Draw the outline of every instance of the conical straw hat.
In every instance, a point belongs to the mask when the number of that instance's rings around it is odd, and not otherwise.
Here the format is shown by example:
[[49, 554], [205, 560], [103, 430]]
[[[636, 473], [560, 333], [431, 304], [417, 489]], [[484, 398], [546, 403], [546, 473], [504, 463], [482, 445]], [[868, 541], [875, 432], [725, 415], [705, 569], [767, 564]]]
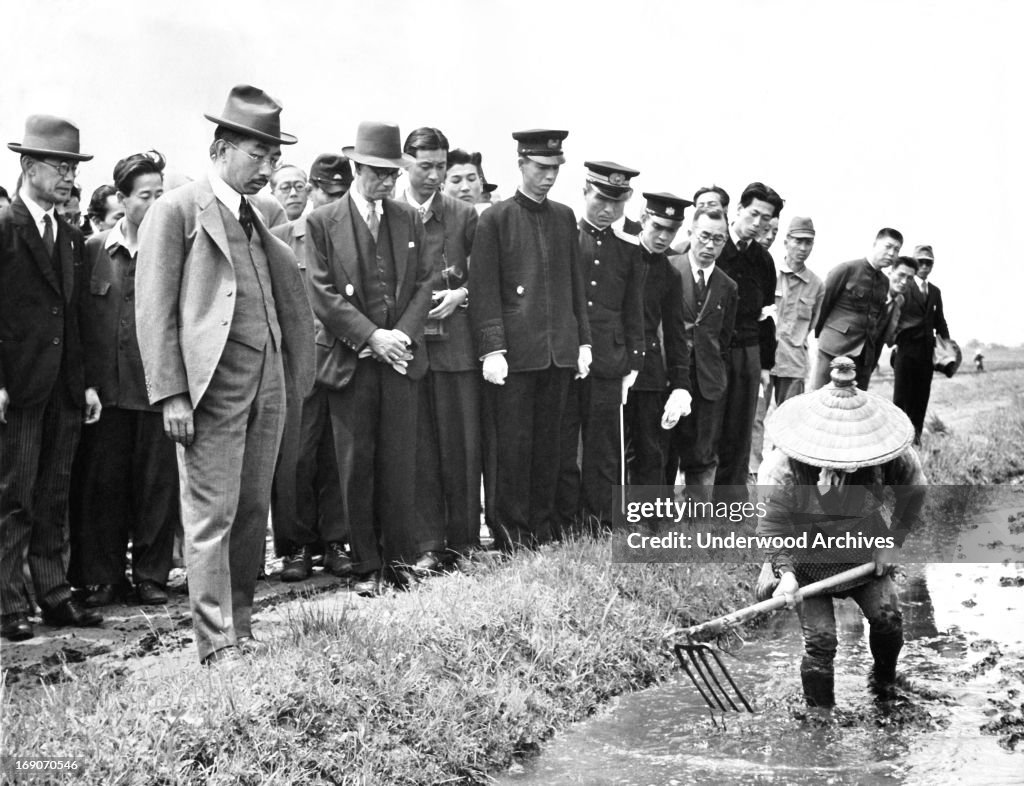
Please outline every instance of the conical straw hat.
[[893, 404], [877, 395], [857, 389], [854, 385], [856, 373], [853, 361], [845, 357], [838, 357], [831, 362], [831, 383], [816, 391], [795, 397], [783, 403], [765, 423], [765, 429], [777, 447], [787, 456], [812, 466], [848, 470], [881, 464], [898, 456], [913, 441], [914, 429], [907, 415]]

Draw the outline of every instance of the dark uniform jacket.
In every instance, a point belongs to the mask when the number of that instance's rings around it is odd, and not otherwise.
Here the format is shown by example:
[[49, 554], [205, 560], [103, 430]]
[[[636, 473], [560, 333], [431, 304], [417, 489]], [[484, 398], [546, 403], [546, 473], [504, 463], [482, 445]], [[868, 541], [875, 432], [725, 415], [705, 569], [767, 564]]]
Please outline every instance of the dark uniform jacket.
[[[371, 284], [363, 279], [354, 222], [364, 220], [353, 207], [351, 196], [346, 197], [313, 211], [307, 218], [307, 273], [310, 283], [310, 300], [315, 314], [326, 328], [315, 339], [328, 350], [329, 356], [323, 368], [318, 369], [317, 382], [332, 389], [342, 389], [350, 380], [355, 370], [359, 353], [378, 326], [366, 315], [368, 295], [364, 288]], [[413, 380], [421, 378], [428, 368], [428, 356], [423, 344], [423, 328], [431, 297], [432, 270], [422, 254], [423, 226], [414, 208], [392, 199], [382, 201], [384, 215], [380, 231], [389, 233], [396, 283], [394, 328], [411, 338], [413, 358], [408, 365], [408, 377]]]
[[110, 230], [91, 236], [86, 242], [85, 279], [88, 283], [88, 294], [83, 296], [81, 330], [89, 379], [97, 385], [103, 406], [146, 411], [160, 411], [160, 407], [149, 404], [136, 328], [135, 311], [135, 273], [136, 261], [120, 243], [107, 248]]
[[593, 340], [591, 374], [600, 378], [622, 377], [631, 371], [642, 369], [644, 354], [643, 303], [643, 264], [638, 240], [632, 235], [618, 233], [610, 227], [600, 231], [584, 219], [579, 222], [579, 243], [590, 326]]
[[28, 209], [19, 194], [8, 209], [0, 212], [0, 388], [6, 388], [11, 406], [24, 407], [46, 403], [63, 364], [63, 376], [69, 399], [76, 406], [83, 406], [86, 382], [79, 326], [84, 242], [81, 232], [57, 216], [54, 228], [59, 278]]
[[927, 295], [921, 293], [917, 278], [907, 283], [895, 340], [900, 352], [907, 353], [914, 352], [921, 360], [930, 360], [934, 351], [936, 331], [943, 339], [949, 339], [949, 331], [944, 317], [941, 293], [938, 287], [927, 283]]
[[510, 372], [538, 371], [551, 367], [576, 368], [580, 346], [592, 344], [579, 254], [578, 230], [573, 210], [548, 198], [538, 204], [518, 190], [513, 198], [502, 201], [485, 211], [480, 217], [472, 251], [473, 287], [469, 309], [479, 357], [504, 349]]
[[654, 254], [641, 245], [641, 258], [645, 268], [644, 293], [644, 326], [645, 348], [644, 365], [633, 387], [637, 391], [669, 392], [669, 390], [690, 388], [689, 373], [690, 362], [683, 311], [682, 278], [663, 253]]
[[889, 279], [883, 271], [875, 269], [865, 258], [840, 264], [830, 271], [825, 281], [825, 294], [816, 328], [819, 350], [834, 357], [845, 355], [855, 357], [860, 355], [866, 344], [871, 344], [873, 349], [876, 338], [881, 335], [884, 325], [889, 288]]
[[738, 295], [735, 324], [732, 340], [732, 347], [761, 346], [762, 368], [770, 368], [774, 361], [774, 330], [763, 330], [759, 320], [763, 307], [774, 304], [777, 272], [774, 263], [769, 253], [755, 241], [750, 241], [743, 253], [738, 249], [730, 235], [715, 265], [736, 283]]
[[[421, 253], [432, 266], [434, 275], [431, 290], [456, 289], [463, 287], [472, 292], [469, 282], [470, 256], [478, 220], [476, 210], [469, 204], [441, 193], [436, 193], [424, 218], [424, 238]], [[443, 321], [443, 334], [431, 334], [430, 328], [437, 320], [427, 319], [426, 345], [431, 371], [453, 372], [477, 370], [480, 365], [473, 343], [467, 307], [460, 307]], [[409, 205], [404, 193], [398, 198]]]
[[716, 265], [707, 280], [704, 304], [698, 311], [695, 282], [691, 270], [689, 254], [670, 257], [670, 261], [681, 277], [683, 294], [683, 311], [690, 362], [698, 390], [690, 392], [712, 401], [720, 399], [725, 393], [728, 379], [728, 360], [734, 325], [738, 297], [736, 283]]

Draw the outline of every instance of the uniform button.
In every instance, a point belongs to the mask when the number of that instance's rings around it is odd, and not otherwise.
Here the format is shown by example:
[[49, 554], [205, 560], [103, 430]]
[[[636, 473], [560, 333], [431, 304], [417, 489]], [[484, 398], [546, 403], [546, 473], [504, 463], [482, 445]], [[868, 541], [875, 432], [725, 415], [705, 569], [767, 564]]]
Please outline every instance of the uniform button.
[[126, 302], [130, 302], [132, 298], [131, 295], [126, 294], [124, 297], [124, 299]]
[[587, 307], [591, 307], [593, 306], [593, 302], [592, 301], [588, 301], [587, 305], [589, 306]]
[[55, 345], [59, 345], [61, 341], [59, 337], [54, 337], [52, 340], [52, 344]]
[[55, 306], [51, 308], [51, 313], [54, 315], [58, 315], [60, 312], [60, 308]]
[[600, 261], [596, 259], [595, 258], [594, 264], [599, 266], [600, 265]]
[[120, 320], [121, 327], [122, 326], [126, 326], [128, 323], [127, 319], [124, 318]]
[[597, 240], [596, 243], [596, 245], [600, 246], [602, 243], [602, 241], [601, 240]]
[[592, 280], [590, 283], [592, 284], [590, 285], [596, 287], [597, 285], [597, 284], [596, 280]]

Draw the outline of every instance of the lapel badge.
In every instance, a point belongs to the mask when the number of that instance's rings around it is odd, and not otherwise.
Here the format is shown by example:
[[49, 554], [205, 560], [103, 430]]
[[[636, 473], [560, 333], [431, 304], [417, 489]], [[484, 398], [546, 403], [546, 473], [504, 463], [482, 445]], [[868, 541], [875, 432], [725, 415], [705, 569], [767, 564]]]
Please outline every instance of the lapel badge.
[[520, 285], [516, 287], [516, 294], [519, 296], [523, 296], [525, 292], [524, 286]]
[[345, 293], [347, 297], [352, 297], [354, 294], [354, 286], [350, 283], [345, 286]]

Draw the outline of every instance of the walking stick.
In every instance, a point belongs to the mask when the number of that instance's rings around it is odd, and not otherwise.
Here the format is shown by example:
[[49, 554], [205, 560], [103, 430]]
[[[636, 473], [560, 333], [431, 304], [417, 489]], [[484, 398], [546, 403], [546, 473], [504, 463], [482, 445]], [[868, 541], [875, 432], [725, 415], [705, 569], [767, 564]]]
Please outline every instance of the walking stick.
[[620, 402], [620, 407], [618, 408], [619, 424], [620, 448], [620, 466], [621, 502], [621, 512], [624, 517], [626, 513], [626, 469], [625, 446], [624, 419], [624, 404]]

